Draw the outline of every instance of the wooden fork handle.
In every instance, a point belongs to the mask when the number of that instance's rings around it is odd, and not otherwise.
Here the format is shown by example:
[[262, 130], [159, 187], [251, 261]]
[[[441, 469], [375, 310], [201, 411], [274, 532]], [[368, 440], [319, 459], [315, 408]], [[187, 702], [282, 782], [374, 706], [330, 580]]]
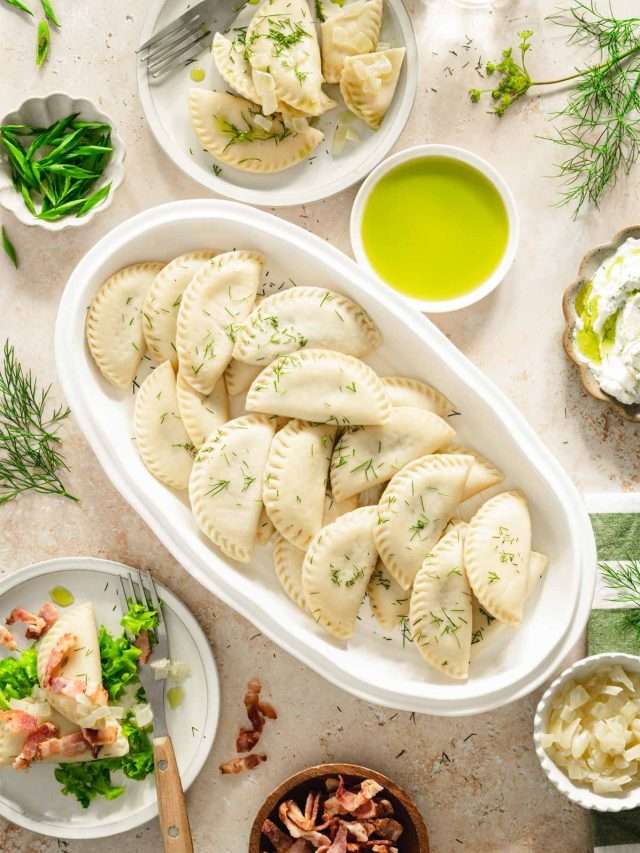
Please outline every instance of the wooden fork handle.
[[159, 811], [159, 819], [165, 853], [193, 853], [193, 845], [184, 793], [171, 739], [167, 736], [153, 738], [153, 751], [155, 766], [155, 778]]

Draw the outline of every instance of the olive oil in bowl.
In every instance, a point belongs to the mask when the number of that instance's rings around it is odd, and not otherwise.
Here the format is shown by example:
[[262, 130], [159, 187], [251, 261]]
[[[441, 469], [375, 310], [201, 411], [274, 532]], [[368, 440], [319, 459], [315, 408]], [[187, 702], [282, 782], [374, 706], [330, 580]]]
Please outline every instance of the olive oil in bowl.
[[511, 221], [503, 196], [494, 183], [484, 172], [459, 157], [436, 154], [421, 156], [417, 153], [385, 171], [372, 185], [363, 203], [359, 227], [360, 246], [369, 264], [379, 277], [399, 292], [424, 305], [427, 310], [450, 310], [475, 301], [474, 291], [490, 291], [497, 282], [492, 282], [504, 261], [511, 239]]

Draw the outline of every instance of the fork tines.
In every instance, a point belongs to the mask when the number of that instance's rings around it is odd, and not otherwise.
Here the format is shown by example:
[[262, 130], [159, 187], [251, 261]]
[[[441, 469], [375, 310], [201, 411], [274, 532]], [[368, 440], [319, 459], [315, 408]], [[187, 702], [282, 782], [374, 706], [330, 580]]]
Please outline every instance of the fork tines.
[[120, 577], [121, 587], [121, 594], [118, 590], [118, 598], [122, 597], [121, 608], [123, 613], [128, 612], [128, 602], [131, 600], [150, 609], [155, 609], [158, 613], [158, 624], [155, 631], [159, 636], [163, 636], [166, 632], [161, 602], [152, 576], [146, 572], [141, 572], [138, 568], [136, 577], [132, 574]]
[[200, 42], [211, 34], [211, 30], [207, 22], [205, 14], [208, 4], [205, 0], [187, 11], [177, 19], [160, 30], [139, 48], [136, 53], [143, 53], [142, 58], [147, 64], [147, 68], [151, 77], [156, 78], [168, 71], [179, 62], [187, 61], [200, 51]]

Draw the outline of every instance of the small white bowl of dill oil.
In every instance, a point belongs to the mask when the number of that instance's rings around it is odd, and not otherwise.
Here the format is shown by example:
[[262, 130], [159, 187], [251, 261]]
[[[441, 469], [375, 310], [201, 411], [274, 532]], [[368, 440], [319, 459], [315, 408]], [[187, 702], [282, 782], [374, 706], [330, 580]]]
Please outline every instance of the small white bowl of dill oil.
[[46, 96], [29, 98], [17, 109], [4, 116], [0, 123], [0, 205], [11, 212], [21, 223], [54, 231], [85, 225], [99, 212], [110, 206], [114, 194], [124, 177], [125, 147], [111, 120], [88, 100], [57, 92]]
[[487, 162], [470, 151], [448, 145], [431, 144], [412, 147], [389, 157], [373, 170], [358, 192], [351, 212], [351, 244], [358, 263], [372, 273], [376, 279], [393, 288], [422, 312], [441, 313], [468, 307], [493, 291], [506, 275], [515, 257], [519, 240], [519, 218], [513, 195], [501, 175]]

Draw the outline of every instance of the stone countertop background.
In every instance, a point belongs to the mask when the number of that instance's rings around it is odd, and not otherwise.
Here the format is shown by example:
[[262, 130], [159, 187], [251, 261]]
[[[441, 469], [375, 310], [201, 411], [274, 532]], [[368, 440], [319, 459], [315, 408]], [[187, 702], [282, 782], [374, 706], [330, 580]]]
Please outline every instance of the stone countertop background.
[[[532, 716], [540, 692], [496, 712], [459, 720], [413, 715], [367, 705], [332, 686], [287, 655], [189, 578], [109, 483], [72, 419], [65, 429], [65, 454], [70, 466], [69, 489], [81, 497], [80, 505], [29, 495], [1, 509], [0, 577], [36, 560], [87, 553], [150, 569], [182, 597], [203, 625], [217, 658], [224, 697], [220, 727], [211, 758], [188, 796], [196, 850], [209, 853], [243, 853], [252, 817], [267, 792], [289, 772], [321, 761], [350, 760], [379, 768], [413, 793], [427, 821], [434, 853], [584, 853], [591, 848], [588, 818], [547, 784], [531, 746]], [[528, 65], [548, 78], [571, 69], [574, 61], [561, 33], [544, 19], [555, 7], [553, 0], [508, 0], [492, 10], [463, 10], [451, 0], [407, 0], [421, 48], [422, 66], [417, 102], [397, 148], [424, 142], [447, 142], [471, 148], [497, 166], [513, 189], [523, 220], [519, 255], [504, 285], [481, 303], [459, 313], [435, 317], [436, 324], [513, 399], [583, 491], [633, 490], [640, 473], [637, 428], [583, 393], [576, 372], [563, 355], [561, 297], [583, 254], [624, 226], [637, 223], [638, 172], [619, 183], [600, 208], [573, 220], [570, 209], [554, 206], [559, 184], [550, 178], [559, 152], [541, 137], [548, 131], [547, 114], [559, 104], [558, 96], [529, 98], [500, 121], [466, 99], [467, 88], [482, 84], [473, 68], [516, 40], [516, 32], [527, 27], [537, 31]], [[110, 208], [85, 227], [58, 235], [22, 226], [0, 211], [22, 262], [17, 274], [3, 254], [0, 258], [0, 339], [11, 338], [21, 359], [57, 391], [53, 351], [53, 331], [58, 300], [70, 271], [90, 246], [116, 224], [147, 207], [170, 200], [208, 196], [199, 185], [182, 175], [160, 151], [144, 121], [136, 89], [134, 53], [148, 4], [143, 0], [82, 3], [54, 0], [63, 30], [53, 34], [50, 58], [41, 71], [34, 64], [35, 26], [0, 2], [0, 112], [2, 116], [32, 94], [63, 90], [91, 97], [114, 119], [127, 144], [127, 177]], [[240, 718], [244, 685], [256, 673], [264, 680], [265, 694], [281, 712], [278, 722], [269, 725], [263, 741], [269, 762], [249, 775], [221, 779], [217, 764], [229, 757]], [[0, 850], [4, 853], [105, 853], [119, 849], [148, 853], [162, 850], [156, 823], [111, 840], [60, 842], [34, 835], [0, 820]], [[355, 188], [318, 204], [274, 211], [349, 253], [348, 218]], [[617, 12], [627, 14], [633, 2], [615, 2]]]

